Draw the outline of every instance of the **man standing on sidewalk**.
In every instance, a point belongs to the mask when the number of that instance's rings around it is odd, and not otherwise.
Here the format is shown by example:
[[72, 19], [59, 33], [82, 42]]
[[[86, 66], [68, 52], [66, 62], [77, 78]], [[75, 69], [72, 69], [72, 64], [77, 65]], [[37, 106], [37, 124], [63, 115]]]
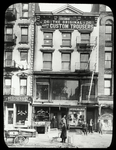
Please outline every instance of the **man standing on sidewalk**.
[[102, 127], [103, 125], [101, 120], [99, 120], [98, 125], [98, 129], [99, 133], [103, 134], [102, 133]]
[[90, 132], [93, 133], [93, 121], [94, 120], [90, 119], [89, 128], [89, 134]]

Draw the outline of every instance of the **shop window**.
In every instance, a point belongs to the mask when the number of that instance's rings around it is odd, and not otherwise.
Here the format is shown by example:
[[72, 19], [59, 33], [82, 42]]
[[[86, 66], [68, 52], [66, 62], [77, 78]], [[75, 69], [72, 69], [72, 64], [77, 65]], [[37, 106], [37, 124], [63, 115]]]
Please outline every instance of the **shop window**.
[[51, 81], [52, 83], [52, 100], [78, 100], [79, 98], [79, 81], [75, 80], [69, 80], [59, 79], [55, 79]]
[[21, 27], [21, 42], [23, 43], [27, 43], [28, 41], [28, 27]]
[[48, 32], [44, 32], [44, 47], [45, 45], [48, 46], [52, 46], [53, 44], [53, 33]]
[[70, 66], [71, 58], [71, 54], [69, 53], [62, 53], [62, 70], [70, 70]]
[[16, 123], [17, 125], [21, 125], [21, 124], [25, 125], [25, 121], [28, 121], [28, 105], [22, 104], [16, 104]]
[[20, 95], [27, 95], [27, 79], [25, 78], [20, 78]]
[[49, 121], [49, 108], [47, 107], [48, 108], [43, 108], [35, 107], [35, 114], [34, 118], [35, 122], [44, 121]]
[[20, 54], [20, 59], [21, 61], [25, 61], [28, 62], [28, 52], [26, 51], [21, 51]]
[[13, 39], [13, 27], [6, 27], [6, 29], [5, 40], [10, 41], [14, 40]]
[[111, 95], [111, 80], [109, 79], [105, 79], [104, 82], [104, 95]]
[[71, 33], [64, 33], [66, 32], [62, 33], [62, 46], [69, 46], [70, 48], [71, 44]]
[[43, 69], [51, 70], [52, 68], [52, 53], [43, 52]]
[[48, 100], [49, 98], [49, 83], [47, 82], [37, 82], [36, 85], [36, 100]]
[[26, 4], [22, 4], [22, 16], [23, 18], [27, 18], [28, 16], [28, 11], [29, 7], [28, 9], [29, 5], [30, 4], [24, 3]]
[[11, 78], [5, 78], [5, 82], [4, 95], [11, 95]]
[[108, 42], [112, 42], [112, 22], [109, 20], [107, 20], [105, 26], [105, 41]]
[[80, 69], [85, 69], [83, 70], [88, 69], [89, 69], [89, 61], [88, 63], [89, 59], [89, 54], [87, 53], [88, 54], [83, 53], [85, 54], [81, 53], [80, 56]]
[[13, 110], [8, 110], [8, 124], [13, 124]]
[[112, 61], [111, 56], [111, 52], [105, 52], [105, 69], [111, 69], [111, 59]]
[[81, 43], [90, 43], [90, 34], [82, 33], [81, 34]]

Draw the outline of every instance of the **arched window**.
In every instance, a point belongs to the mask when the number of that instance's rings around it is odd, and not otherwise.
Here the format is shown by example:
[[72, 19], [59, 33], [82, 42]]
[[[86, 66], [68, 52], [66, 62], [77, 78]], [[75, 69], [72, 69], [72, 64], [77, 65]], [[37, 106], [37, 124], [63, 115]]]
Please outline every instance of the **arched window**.
[[106, 20], [105, 25], [105, 40], [108, 44], [110, 42], [111, 44], [112, 40], [112, 24], [111, 20]]

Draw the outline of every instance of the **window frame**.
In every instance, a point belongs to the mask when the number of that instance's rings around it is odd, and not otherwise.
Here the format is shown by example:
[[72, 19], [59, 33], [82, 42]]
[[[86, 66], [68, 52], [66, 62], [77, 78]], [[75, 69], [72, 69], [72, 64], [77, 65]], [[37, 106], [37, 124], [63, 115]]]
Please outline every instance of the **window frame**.
[[27, 54], [27, 58], [26, 62], [28, 63], [28, 51], [20, 51], [20, 61], [24, 61], [26, 60], [22, 60], [21, 57], [21, 53], [26, 53]]
[[[65, 71], [70, 71], [71, 69], [71, 53], [66, 52], [68, 53], [64, 52], [62, 52], [61, 55], [61, 67], [62, 69], [60, 70]], [[69, 61], [65, 60], [62, 59], [64, 54], [69, 54], [70, 61], [69, 59]], [[69, 69], [63, 69], [63, 65], [62, 67], [63, 63], [67, 62], [65, 63], [69, 62]]]
[[[105, 59], [104, 64], [104, 66], [105, 70], [109, 70], [112, 69], [112, 51], [105, 51], [105, 55], [107, 53], [111, 54], [111, 60], [107, 60], [104, 58]], [[110, 62], [111, 63], [111, 67], [107, 68], [106, 67], [106, 62]]]
[[[10, 77], [5, 77], [4, 80], [4, 84], [5, 88], [4, 88], [6, 91], [7, 86], [9, 86], [10, 92], [8, 94], [4, 92], [4, 95], [11, 95], [12, 82], [12, 78]], [[10, 84], [11, 82], [10, 86], [8, 85], [5, 84], [5, 80], [7, 79], [10, 79]]]
[[[80, 53], [80, 69], [83, 70], [89, 70], [90, 68], [90, 63], [88, 62], [90, 57], [90, 54], [88, 53]], [[84, 59], [82, 62], [81, 58], [81, 55], [88, 55], [88, 61], [84, 61]], [[81, 68], [81, 63], [87, 63], [88, 65], [87, 69], [85, 69]]]
[[[29, 18], [29, 8], [29, 3], [23, 3], [22, 5], [22, 18], [25, 18], [25, 19]], [[23, 9], [23, 5], [24, 5], [27, 4], [28, 5], [28, 9]], [[26, 17], [23, 15], [23, 13], [24, 13], [27, 12], [28, 14]]]
[[[52, 70], [52, 52], [43, 52], [43, 70]], [[51, 54], [51, 61], [45, 60], [44, 59], [44, 54]], [[44, 68], [44, 63], [46, 62], [51, 62], [51, 67], [49, 68]]]
[[[108, 43], [112, 43], [113, 38], [112, 37], [113, 36], [112, 33], [113, 29], [113, 25], [111, 21], [109, 20], [107, 20], [105, 24], [105, 42]], [[106, 27], [109, 26], [111, 27], [111, 34], [110, 32], [106, 32]], [[106, 40], [106, 36], [108, 35], [112, 36], [111, 37], [111, 40]], [[108, 23], [108, 21], [109, 21], [109, 22]]]
[[[25, 77], [20, 77], [20, 95], [24, 96], [27, 95], [27, 78], [26, 77], [24, 78]], [[24, 80], [25, 78], [26, 82], [26, 86], [21, 86], [21, 82], [22, 78]], [[26, 93], [21, 94], [21, 87], [26, 87]]]
[[[81, 43], [85, 44], [89, 44], [90, 42], [90, 33], [81, 33]], [[89, 35], [89, 39], [87, 40], [86, 38], [84, 39], [83, 40], [82, 35]], [[85, 41], [87, 42], [84, 42]]]
[[[61, 47], [73, 47], [71, 46], [71, 42], [72, 32], [66, 32], [62, 31], [62, 43]], [[70, 34], [70, 38], [63, 38], [63, 34]], [[69, 45], [65, 45], [64, 46], [63, 41], [69, 41], [70, 43]]]
[[[53, 32], [44, 31], [43, 34], [43, 46], [42, 44], [43, 47], [47, 46], [48, 47], [52, 47], [53, 45], [53, 36]], [[51, 34], [52, 36], [51, 38], [45, 38], [45, 34]], [[51, 44], [45, 44], [45, 40], [49, 40], [47, 41], [51, 40]]]
[[[111, 96], [112, 92], [112, 79], [106, 78], [104, 80], [104, 95], [109, 96]], [[105, 81], [110, 81], [110, 87], [105, 87]], [[110, 90], [110, 94], [109, 95], [105, 94], [105, 89], [109, 89]]]
[[[13, 39], [13, 26], [6, 26], [5, 33], [5, 39], [9, 41], [9, 40], [12, 41]], [[7, 33], [7, 29], [12, 29], [12, 33], [11, 34]], [[10, 36], [10, 40], [9, 38]]]
[[[27, 26], [25, 27], [22, 26], [21, 29], [21, 43], [28, 43], [28, 33], [29, 35], [28, 31], [29, 31]], [[22, 29], [27, 29], [27, 34], [22, 34]], [[25, 41], [24, 42], [23, 37], [27, 37], [27, 41]]]

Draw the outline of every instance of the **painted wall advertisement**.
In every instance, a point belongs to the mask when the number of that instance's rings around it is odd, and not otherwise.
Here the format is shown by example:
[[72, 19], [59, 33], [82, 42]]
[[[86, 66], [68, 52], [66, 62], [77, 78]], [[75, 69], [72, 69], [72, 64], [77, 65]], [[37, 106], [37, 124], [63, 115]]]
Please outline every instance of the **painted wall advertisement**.
[[41, 25], [42, 28], [58, 29], [70, 29], [85, 30], [83, 29], [88, 30], [93, 30], [94, 26], [96, 25], [95, 18], [96, 17], [91, 16], [93, 17], [85, 17], [75, 16], [77, 17], [69, 16], [66, 17], [62, 16], [36, 16], [36, 25]]

